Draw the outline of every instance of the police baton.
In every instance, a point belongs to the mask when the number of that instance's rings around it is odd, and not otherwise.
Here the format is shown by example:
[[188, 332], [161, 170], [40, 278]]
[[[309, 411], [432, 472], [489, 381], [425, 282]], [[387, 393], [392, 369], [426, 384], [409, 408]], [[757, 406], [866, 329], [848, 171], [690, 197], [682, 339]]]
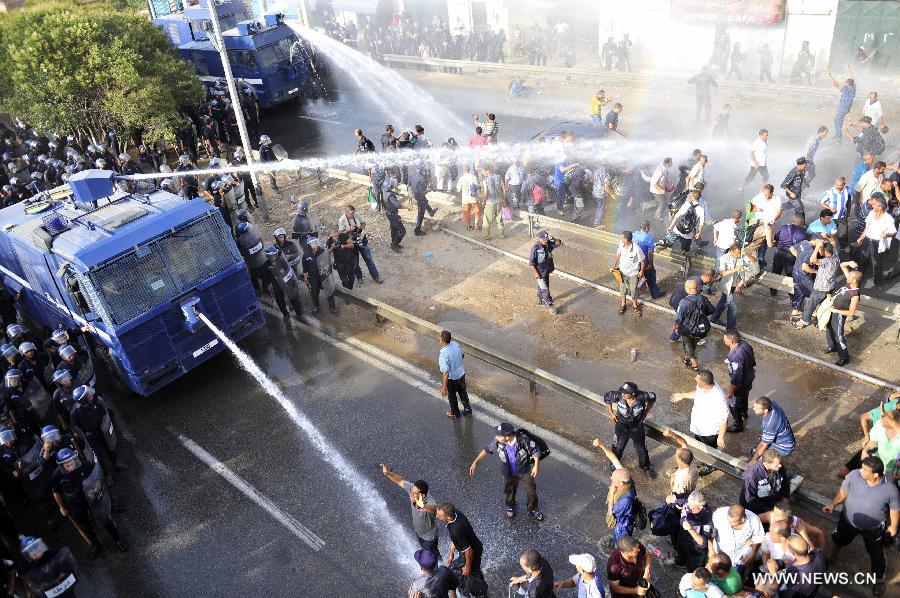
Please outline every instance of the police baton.
[[87, 543], [92, 546], [95, 544], [91, 541], [86, 533], [82, 528], [71, 515], [66, 515], [67, 518], [72, 524], [78, 532]]

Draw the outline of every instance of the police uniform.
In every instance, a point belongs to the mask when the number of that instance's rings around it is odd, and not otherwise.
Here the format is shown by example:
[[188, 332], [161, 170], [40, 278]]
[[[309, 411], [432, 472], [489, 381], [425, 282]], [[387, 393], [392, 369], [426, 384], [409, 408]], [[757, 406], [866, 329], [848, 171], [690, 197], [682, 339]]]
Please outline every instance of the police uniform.
[[307, 239], [311, 236], [317, 238], [318, 234], [313, 225], [305, 210], [300, 210], [294, 217], [292, 225], [292, 233], [291, 238], [299, 240], [307, 247]]
[[319, 299], [319, 293], [323, 291], [332, 313], [336, 313], [336, 306], [334, 296], [336, 292], [331, 252], [317, 244], [317, 251], [313, 253], [312, 248], [303, 258], [303, 269], [308, 281], [310, 294], [314, 308], [314, 312], [318, 312], [320, 308]]
[[743, 431], [743, 423], [748, 417], [748, 399], [755, 377], [755, 369], [756, 363], [753, 349], [746, 341], [739, 341], [737, 345], [729, 351], [725, 361], [729, 371], [730, 382], [734, 387], [734, 403], [731, 410], [735, 425], [728, 431], [737, 432]]
[[[264, 163], [277, 162], [278, 160], [274, 153], [274, 152], [270, 143], [262, 144], [259, 149], [260, 162]], [[272, 190], [279, 191], [274, 173], [268, 172], [267, 174]]]
[[70, 416], [72, 432], [80, 431], [86, 440], [94, 450], [98, 458], [103, 465], [109, 482], [112, 478], [111, 472], [113, 468], [124, 469], [125, 467], [119, 464], [116, 452], [116, 445], [115, 434], [110, 413], [103, 398], [99, 395], [94, 395], [92, 402], [85, 400], [73, 409]]
[[301, 265], [302, 255], [300, 249], [294, 241], [286, 239], [283, 243], [279, 243], [276, 238], [275, 245], [280, 251], [291, 267], [298, 276], [302, 273], [302, 263]]
[[[615, 418], [615, 431], [613, 452], [620, 460], [630, 438], [633, 443], [637, 454], [640, 467], [645, 470], [652, 470], [650, 460], [645, 444], [645, 426], [644, 421], [648, 413], [656, 401], [655, 393], [643, 391], [639, 391], [634, 383], [627, 382], [617, 391], [607, 392], [604, 396], [604, 402], [612, 407]], [[623, 396], [627, 392], [633, 392], [635, 396], [633, 404], [629, 405]]]
[[275, 288], [280, 292], [276, 292], [276, 301], [285, 319], [288, 320], [290, 316], [285, 303], [285, 298], [294, 310], [298, 319], [302, 316], [302, 309], [300, 301], [300, 289], [295, 271], [284, 256], [274, 246], [269, 248], [277, 251], [275, 260], [267, 259], [267, 267], [270, 274], [275, 283]]
[[[74, 525], [76, 525], [85, 536], [93, 551], [99, 547], [100, 541], [95, 528], [95, 523], [106, 531], [124, 553], [128, 548], [116, 523], [112, 518], [109, 512], [97, 507], [96, 503], [103, 499], [99, 496], [93, 500], [86, 495], [83, 481], [90, 476], [96, 466], [94, 463], [82, 461], [76, 470], [69, 472], [60, 467], [55, 472], [52, 484], [52, 490], [55, 496], [59, 497]], [[100, 493], [107, 491], [101, 486]]]
[[[537, 303], [545, 305], [549, 307], [553, 305], [553, 299], [550, 290], [550, 275], [554, 270], [554, 264], [552, 251], [562, 243], [555, 239], [548, 238], [546, 244], [538, 242], [532, 247], [529, 261], [529, 265], [535, 268], [540, 276], [537, 282]], [[546, 234], [543, 230], [541, 234]]]
[[[269, 284], [268, 273], [264, 251], [262, 235], [254, 225], [248, 223], [244, 232], [238, 232], [237, 243], [240, 252], [244, 258], [251, 275], [254, 287], [258, 296]], [[243, 225], [243, 223], [238, 226], [239, 230]]]
[[426, 194], [428, 186], [429, 176], [425, 165], [414, 165], [409, 167], [409, 185], [417, 205], [417, 212], [416, 225], [414, 231], [417, 234], [424, 234], [421, 228], [426, 211], [432, 215], [437, 211], [430, 207]]
[[402, 240], [406, 234], [406, 230], [399, 214], [399, 210], [402, 206], [393, 188], [384, 190], [388, 193], [384, 197], [383, 203], [386, 217], [387, 217], [390, 227], [391, 248], [395, 250], [399, 250]]

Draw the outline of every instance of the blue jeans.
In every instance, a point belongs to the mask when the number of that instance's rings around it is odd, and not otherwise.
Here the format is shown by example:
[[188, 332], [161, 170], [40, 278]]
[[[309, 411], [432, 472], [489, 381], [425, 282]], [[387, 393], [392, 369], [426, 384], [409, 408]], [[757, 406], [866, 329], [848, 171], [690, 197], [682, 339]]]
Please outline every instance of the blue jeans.
[[562, 212], [564, 208], [565, 198], [566, 194], [565, 183], [559, 185], [556, 190], [557, 191], [556, 206], [558, 211]]
[[605, 194], [599, 197], [594, 197], [596, 204], [593, 223], [595, 227], [602, 224], [602, 220], [605, 207], [606, 197]]
[[660, 297], [665, 294], [659, 289], [657, 282], [655, 267], [646, 269], [644, 274], [651, 297], [655, 299]]
[[849, 111], [839, 107], [836, 113], [834, 118], [835, 136], [838, 139], [842, 139], [842, 129], [845, 118]]
[[600, 114], [591, 114], [591, 118], [593, 126], [602, 126], [603, 124], [603, 116]]
[[[379, 278], [379, 274], [372, 256], [370, 247], [367, 245], [359, 245], [359, 252], [366, 264], [369, 272], [372, 278], [375, 279]], [[355, 275], [358, 280], [361, 280], [363, 276], [358, 260], [355, 267]]]
[[727, 330], [736, 328], [736, 305], [733, 293], [726, 294], [722, 293], [711, 317], [710, 320], [717, 323], [723, 312], [727, 307], [726, 326]]

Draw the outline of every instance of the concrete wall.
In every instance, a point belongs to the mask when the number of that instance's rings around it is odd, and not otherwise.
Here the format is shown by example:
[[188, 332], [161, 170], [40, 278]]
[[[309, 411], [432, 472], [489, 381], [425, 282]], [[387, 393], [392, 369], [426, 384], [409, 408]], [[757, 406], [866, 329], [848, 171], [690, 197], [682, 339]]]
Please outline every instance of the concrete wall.
[[[784, 51], [781, 63], [784, 75], [789, 75], [803, 41], [810, 41], [810, 47], [816, 59], [815, 67], [817, 71], [823, 71], [827, 69], [835, 26], [838, 0], [788, 0], [787, 5], [786, 29], [784, 39]], [[776, 64], [779, 56], [776, 55]]]
[[447, 0], [448, 20], [451, 32], [455, 33], [461, 31], [468, 33], [473, 29], [473, 4], [483, 5], [486, 13], [487, 26], [493, 31], [503, 30], [508, 33], [510, 29], [509, 16], [510, 11], [508, 6], [512, 0]]

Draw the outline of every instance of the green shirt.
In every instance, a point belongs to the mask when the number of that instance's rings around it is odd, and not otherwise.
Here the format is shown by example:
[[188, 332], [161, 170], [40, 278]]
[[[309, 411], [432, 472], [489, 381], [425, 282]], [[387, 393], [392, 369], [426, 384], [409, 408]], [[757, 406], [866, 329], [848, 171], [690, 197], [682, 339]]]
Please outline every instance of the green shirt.
[[715, 585], [727, 596], [732, 596], [738, 593], [742, 590], [743, 582], [740, 574], [736, 568], [732, 567], [728, 575], [724, 579], [720, 579], [713, 575], [711, 582]]
[[[870, 419], [873, 424], [881, 419], [881, 410], [880, 405], [873, 409], [868, 412]], [[886, 413], [896, 409], [898, 404], [899, 399], [895, 399], [885, 403], [885, 411]]]
[[870, 440], [876, 443], [877, 449], [877, 456], [883, 461], [885, 468], [885, 476], [889, 478], [893, 474], [898, 472], [897, 462], [897, 458], [900, 453], [900, 433], [895, 434], [894, 438], [889, 438], [882, 421], [878, 421], [873, 427], [870, 433]]

